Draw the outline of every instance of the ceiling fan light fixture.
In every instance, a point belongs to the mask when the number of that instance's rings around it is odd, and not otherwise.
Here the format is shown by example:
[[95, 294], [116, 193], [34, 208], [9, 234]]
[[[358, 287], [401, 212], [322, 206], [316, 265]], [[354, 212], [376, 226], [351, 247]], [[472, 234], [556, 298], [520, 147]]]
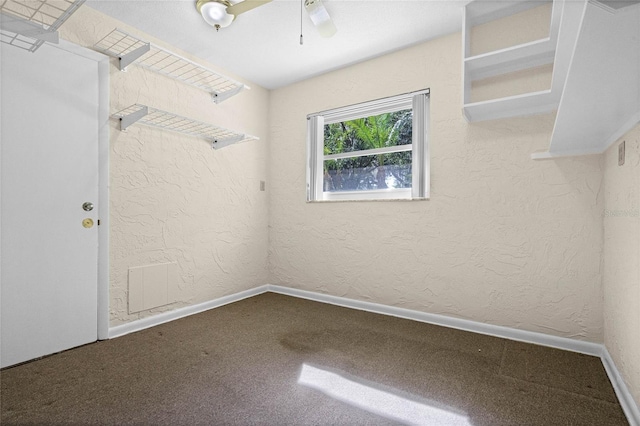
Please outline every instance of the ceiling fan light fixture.
[[337, 31], [337, 30], [328, 12], [320, 0], [305, 0], [304, 5], [313, 23], [316, 27], [321, 36], [328, 38], [333, 36]]
[[236, 17], [234, 15], [227, 13], [227, 7], [231, 5], [231, 3], [225, 0], [197, 0], [196, 7], [206, 22], [217, 29], [228, 27]]

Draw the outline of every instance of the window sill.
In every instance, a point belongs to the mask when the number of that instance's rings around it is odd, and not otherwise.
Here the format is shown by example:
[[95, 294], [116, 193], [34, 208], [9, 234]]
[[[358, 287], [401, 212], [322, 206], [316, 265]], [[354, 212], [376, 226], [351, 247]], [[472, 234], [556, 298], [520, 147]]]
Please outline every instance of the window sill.
[[388, 198], [384, 199], [376, 198], [347, 199], [328, 199], [307, 201], [308, 204], [337, 203], [350, 203], [357, 202], [355, 203], [364, 202], [401, 202], [424, 201], [428, 201], [431, 199], [428, 197], [423, 197], [421, 198]]
[[311, 202], [342, 202], [375, 201], [411, 201], [428, 200], [428, 193], [426, 197], [412, 197], [412, 188], [404, 188], [400, 189], [371, 190], [351, 191], [323, 192], [321, 199], [309, 201]]

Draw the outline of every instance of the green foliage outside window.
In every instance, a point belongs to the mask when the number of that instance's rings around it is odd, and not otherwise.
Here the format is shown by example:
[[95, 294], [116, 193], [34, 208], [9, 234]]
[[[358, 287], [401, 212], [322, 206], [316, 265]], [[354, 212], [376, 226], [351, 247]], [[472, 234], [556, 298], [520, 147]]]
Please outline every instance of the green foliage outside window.
[[[411, 188], [412, 178], [411, 173], [412, 151], [401, 152], [354, 157], [324, 161], [324, 191], [348, 191], [369, 190], [393, 188]], [[329, 124], [324, 126], [324, 155], [368, 150], [401, 145], [412, 145], [412, 109], [347, 121]]]

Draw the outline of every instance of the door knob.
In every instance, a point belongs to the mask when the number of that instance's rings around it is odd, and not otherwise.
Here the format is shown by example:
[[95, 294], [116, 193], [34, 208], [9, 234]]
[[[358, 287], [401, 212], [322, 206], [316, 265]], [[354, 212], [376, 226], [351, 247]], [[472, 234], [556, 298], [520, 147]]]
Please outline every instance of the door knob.
[[84, 211], [92, 211], [94, 206], [93, 203], [89, 202], [84, 202], [86, 203], [83, 203], [82, 207]]

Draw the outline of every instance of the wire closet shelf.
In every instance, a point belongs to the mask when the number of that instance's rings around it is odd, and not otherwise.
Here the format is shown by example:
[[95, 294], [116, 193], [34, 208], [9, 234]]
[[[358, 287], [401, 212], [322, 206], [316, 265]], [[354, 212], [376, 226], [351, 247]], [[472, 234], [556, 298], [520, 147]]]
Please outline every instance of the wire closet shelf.
[[130, 126], [134, 124], [141, 124], [191, 136], [206, 140], [212, 142], [212, 148], [217, 149], [236, 143], [259, 139], [258, 137], [240, 133], [227, 129], [181, 116], [165, 111], [138, 104], [134, 104], [114, 114], [115, 118], [119, 119], [120, 123], [120, 130], [124, 131]]
[[1, 0], [0, 5], [1, 24], [0, 29], [0, 41], [34, 53], [46, 41], [57, 43], [58, 39], [57, 30], [86, 0]]
[[238, 93], [248, 87], [241, 83], [215, 72], [179, 55], [140, 39], [126, 32], [116, 28], [106, 36], [94, 45], [94, 49], [105, 54], [119, 59], [119, 69], [124, 70], [129, 64], [135, 64], [155, 72], [198, 88], [211, 94], [214, 102], [219, 103]]

